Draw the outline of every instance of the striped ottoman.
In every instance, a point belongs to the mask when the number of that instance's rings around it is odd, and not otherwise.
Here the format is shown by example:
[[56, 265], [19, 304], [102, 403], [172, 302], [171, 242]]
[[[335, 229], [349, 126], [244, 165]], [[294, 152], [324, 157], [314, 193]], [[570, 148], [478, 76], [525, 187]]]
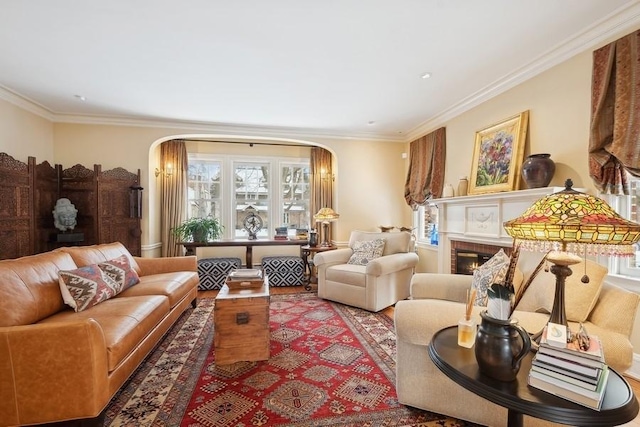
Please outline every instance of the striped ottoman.
[[198, 272], [200, 283], [198, 287], [199, 290], [212, 290], [221, 289], [230, 271], [232, 270], [241, 268], [241, 259], [239, 258], [213, 257], [215, 258], [198, 259]]
[[268, 276], [269, 285], [274, 287], [293, 286], [300, 286], [304, 284], [304, 265], [302, 259], [298, 256], [268, 256], [262, 258], [262, 266], [264, 274]]

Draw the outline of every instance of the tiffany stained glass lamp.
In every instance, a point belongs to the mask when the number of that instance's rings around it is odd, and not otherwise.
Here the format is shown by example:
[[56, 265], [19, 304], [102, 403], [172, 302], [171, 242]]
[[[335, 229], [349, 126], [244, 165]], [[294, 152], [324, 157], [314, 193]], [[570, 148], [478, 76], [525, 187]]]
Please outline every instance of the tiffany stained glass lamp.
[[556, 277], [556, 287], [550, 322], [567, 325], [564, 300], [565, 279], [573, 273], [569, 266], [579, 263], [581, 259], [578, 254], [613, 256], [631, 256], [634, 250], [633, 245], [640, 240], [640, 224], [621, 218], [604, 200], [572, 189], [573, 182], [569, 179], [564, 190], [546, 196], [537, 201], [519, 217], [504, 223], [505, 231], [515, 239], [515, 244], [526, 250], [550, 251], [547, 256], [547, 260], [552, 263], [551, 271]]

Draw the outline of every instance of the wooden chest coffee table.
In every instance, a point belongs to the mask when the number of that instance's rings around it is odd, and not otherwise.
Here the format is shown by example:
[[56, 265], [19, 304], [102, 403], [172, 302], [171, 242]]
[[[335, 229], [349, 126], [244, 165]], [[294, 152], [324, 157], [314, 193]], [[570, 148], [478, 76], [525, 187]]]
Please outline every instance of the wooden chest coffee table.
[[215, 299], [214, 316], [214, 337], [215, 363], [221, 365], [231, 364], [240, 361], [257, 361], [269, 359], [270, 352], [269, 307], [270, 300], [268, 279], [266, 276], [262, 287], [236, 290], [230, 291], [226, 283], [222, 288]]

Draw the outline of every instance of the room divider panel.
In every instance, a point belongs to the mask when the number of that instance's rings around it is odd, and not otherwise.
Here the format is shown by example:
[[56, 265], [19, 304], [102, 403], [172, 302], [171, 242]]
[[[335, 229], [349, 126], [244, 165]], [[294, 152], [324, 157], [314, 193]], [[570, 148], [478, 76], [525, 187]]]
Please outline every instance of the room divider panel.
[[[141, 255], [140, 208], [131, 204], [139, 203], [140, 181], [140, 169], [135, 174], [120, 167], [103, 172], [101, 166], [96, 164], [91, 170], [79, 164], [65, 170], [60, 164], [52, 166], [46, 161], [37, 165], [35, 157], [29, 157], [26, 164], [5, 153], [0, 153], [0, 242], [0, 259], [14, 258], [47, 251], [60, 246], [72, 244], [87, 245], [120, 241], [134, 255]], [[53, 213], [56, 201], [61, 197], [68, 198], [78, 210], [77, 225], [72, 232], [82, 234], [82, 239], [69, 242], [59, 238], [62, 233], [54, 227]]]

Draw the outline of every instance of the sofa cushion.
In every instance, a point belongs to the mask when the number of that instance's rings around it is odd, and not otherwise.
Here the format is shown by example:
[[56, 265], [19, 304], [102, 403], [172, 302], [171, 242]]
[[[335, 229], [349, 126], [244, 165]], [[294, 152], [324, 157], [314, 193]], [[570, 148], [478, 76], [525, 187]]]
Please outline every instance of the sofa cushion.
[[64, 302], [75, 310], [74, 311], [79, 312], [109, 299], [116, 295], [120, 292], [121, 285], [112, 279], [109, 275], [105, 274], [99, 266], [94, 264], [82, 267], [72, 270], [63, 270], [59, 271], [59, 285]]
[[398, 253], [405, 253], [410, 250], [411, 238], [411, 234], [407, 232], [376, 232], [356, 231], [352, 231], [349, 240], [349, 247], [353, 248], [354, 243], [360, 241], [380, 239], [380, 238], [385, 239], [385, 247], [382, 256]]
[[367, 265], [372, 260], [380, 257], [384, 251], [385, 239], [377, 239], [366, 241], [356, 241], [352, 247], [353, 253], [347, 263], [349, 264], [362, 265]]
[[99, 263], [98, 266], [104, 273], [119, 285], [120, 292], [140, 282], [138, 273], [132, 268], [129, 258], [123, 254], [117, 258]]
[[475, 270], [473, 274], [472, 289], [476, 289], [476, 296], [474, 305], [483, 306], [487, 306], [487, 291], [490, 286], [495, 283], [501, 283], [504, 279], [506, 275], [510, 261], [510, 257], [505, 253], [503, 249], [500, 249], [495, 255]]
[[196, 286], [199, 281], [197, 272], [188, 271], [180, 271], [169, 273], [161, 273], [145, 276], [141, 276], [138, 284], [127, 289], [120, 293], [117, 298], [124, 297], [153, 295], [163, 295], [169, 298], [170, 307], [173, 307], [181, 301]]
[[60, 290], [58, 279], [58, 271], [62, 269], [73, 269], [78, 268], [69, 254], [48, 252], [36, 255], [0, 261], [0, 327], [32, 324], [66, 308]]
[[133, 269], [140, 275], [140, 269], [136, 262], [124, 245], [119, 242], [112, 243], [87, 246], [65, 247], [54, 250], [69, 253], [78, 267], [99, 263], [114, 259], [122, 255], [126, 255]]
[[168, 298], [164, 296], [141, 296], [124, 298], [119, 296], [103, 302], [79, 313], [68, 310], [61, 312], [42, 321], [41, 323], [64, 322], [80, 319], [93, 318], [101, 327], [103, 331], [107, 353], [109, 372], [113, 371], [131, 352], [135, 350], [150, 333], [168, 314], [170, 310]]
[[[584, 261], [569, 267], [574, 273], [565, 279], [565, 308], [567, 320], [575, 322], [585, 322], [588, 318], [599, 297], [604, 277], [607, 273], [607, 268], [594, 262], [587, 260], [587, 274], [589, 278], [589, 284], [582, 283], [581, 279], [585, 272], [585, 266]], [[550, 313], [554, 302], [556, 277], [553, 273], [541, 270], [533, 280], [523, 295], [516, 308], [517, 310], [535, 312], [543, 312]]]

